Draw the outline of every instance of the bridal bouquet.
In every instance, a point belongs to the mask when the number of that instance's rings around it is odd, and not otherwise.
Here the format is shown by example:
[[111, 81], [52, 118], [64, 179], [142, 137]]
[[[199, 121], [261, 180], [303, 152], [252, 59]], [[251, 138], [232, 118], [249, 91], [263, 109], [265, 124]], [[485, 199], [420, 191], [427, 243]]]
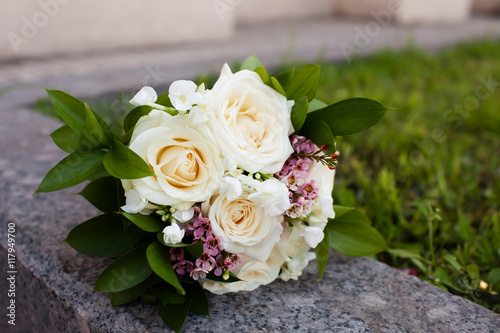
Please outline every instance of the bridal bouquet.
[[319, 76], [319, 66], [312, 64], [274, 76], [269, 75], [256, 57], [252, 56], [245, 61], [239, 71], [233, 72], [226, 63], [216, 83], [209, 89], [205, 85], [183, 80], [172, 82], [168, 92], [159, 96], [152, 87], [143, 87], [129, 102], [136, 107], [125, 116], [122, 133], [114, 133], [106, 122], [85, 103], [61, 91], [47, 91], [52, 103], [66, 124], [51, 134], [57, 146], [70, 154], [47, 173], [36, 192], [50, 192], [70, 187], [91, 180], [79, 194], [104, 213], [76, 226], [64, 241], [82, 253], [93, 256], [116, 257], [97, 279], [94, 290], [107, 292], [113, 306], [124, 304], [137, 299], [158, 304], [161, 316], [167, 325], [178, 332], [189, 312], [210, 315], [205, 290], [215, 294], [253, 290], [276, 280], [297, 279], [311, 260], [316, 258], [320, 278], [324, 271], [330, 247], [346, 254], [356, 256], [374, 254], [385, 249], [384, 241], [359, 210], [333, 205], [332, 193], [338, 155], [334, 138], [366, 130], [378, 122], [389, 109], [378, 102], [363, 98], [354, 98], [327, 105], [315, 98]]

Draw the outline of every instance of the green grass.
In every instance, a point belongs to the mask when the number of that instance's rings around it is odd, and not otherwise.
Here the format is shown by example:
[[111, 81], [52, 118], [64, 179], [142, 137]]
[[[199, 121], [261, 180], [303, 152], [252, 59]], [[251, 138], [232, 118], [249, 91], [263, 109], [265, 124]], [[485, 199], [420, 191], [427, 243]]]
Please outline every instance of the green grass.
[[[382, 253], [376, 257], [394, 267], [416, 269], [419, 277], [444, 289], [467, 298], [500, 313], [500, 171], [500, 85], [492, 91], [485, 90], [482, 81], [491, 77], [500, 82], [500, 42], [484, 40], [453, 47], [438, 54], [431, 54], [412, 48], [402, 51], [384, 51], [367, 58], [352, 59], [350, 63], [323, 64], [317, 98], [329, 103], [356, 96], [372, 98], [397, 109], [389, 112], [381, 123], [362, 134], [345, 137], [338, 140], [339, 158], [334, 195], [336, 204], [361, 207], [371, 219], [374, 225], [383, 235], [392, 251]], [[128, 97], [112, 95], [86, 101], [109, 122], [117, 122], [130, 108], [126, 102]], [[39, 101], [36, 107], [39, 111], [50, 114], [53, 110], [47, 101]], [[478, 90], [482, 97], [475, 97]]]
[[[392, 248], [405, 249], [411, 252], [398, 256], [385, 252], [377, 258], [395, 267], [416, 268], [420, 277], [447, 290], [470, 299], [499, 312], [500, 298], [493, 291], [500, 292], [500, 212], [500, 85], [489, 92], [481, 82], [491, 77], [500, 82], [500, 43], [495, 41], [480, 41], [454, 47], [434, 56], [416, 49], [408, 49], [402, 52], [385, 51], [365, 59], [354, 59], [348, 64], [323, 64], [317, 97], [329, 103], [356, 96], [372, 98], [397, 109], [389, 112], [381, 123], [361, 135], [348, 136], [339, 141], [340, 158], [334, 196], [336, 204], [362, 207]], [[484, 289], [479, 288], [480, 280], [490, 284]]]

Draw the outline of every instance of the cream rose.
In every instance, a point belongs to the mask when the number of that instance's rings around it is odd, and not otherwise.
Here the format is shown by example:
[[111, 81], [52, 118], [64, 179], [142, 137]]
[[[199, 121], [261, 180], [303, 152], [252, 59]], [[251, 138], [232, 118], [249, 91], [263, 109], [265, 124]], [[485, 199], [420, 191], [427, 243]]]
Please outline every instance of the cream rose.
[[270, 216], [266, 215], [265, 210], [260, 204], [249, 199], [249, 193], [244, 191], [241, 195], [234, 200], [230, 200], [224, 195], [220, 195], [211, 200], [211, 204], [208, 211], [208, 215], [212, 228], [213, 235], [222, 237], [222, 243], [227, 252], [244, 255], [261, 262], [265, 262], [268, 258], [272, 250], [279, 241], [282, 230], [281, 223], [283, 216]]
[[126, 191], [133, 188], [145, 199], [154, 204], [174, 206], [182, 211], [189, 209], [193, 203], [208, 200], [218, 188], [223, 172], [222, 162], [216, 145], [205, 132], [206, 127], [202, 125], [198, 126], [192, 124], [191, 119], [188, 115], [171, 116], [162, 111], [153, 110], [150, 114], [141, 118], [135, 128], [131, 141], [130, 148], [146, 161], [154, 172], [155, 176], [129, 180], [121, 180]]
[[225, 157], [235, 162], [242, 168], [250, 172], [274, 173], [279, 171], [293, 150], [289, 141], [289, 135], [294, 132], [290, 117], [293, 102], [289, 102], [285, 97], [270, 87], [264, 84], [259, 75], [252, 71], [244, 70], [233, 74], [226, 63], [218, 80], [211, 91], [211, 96], [207, 102], [209, 110], [213, 110], [208, 116], [208, 124], [212, 131], [215, 139]]
[[227, 283], [223, 282], [208, 281], [203, 283], [203, 288], [204, 288], [215, 294], [223, 294], [228, 292], [251, 291], [262, 285], [268, 284], [274, 281], [278, 277], [284, 258], [278, 248], [274, 248], [266, 262], [253, 261], [251, 258], [242, 256], [243, 263], [236, 269], [235, 274], [241, 281]]

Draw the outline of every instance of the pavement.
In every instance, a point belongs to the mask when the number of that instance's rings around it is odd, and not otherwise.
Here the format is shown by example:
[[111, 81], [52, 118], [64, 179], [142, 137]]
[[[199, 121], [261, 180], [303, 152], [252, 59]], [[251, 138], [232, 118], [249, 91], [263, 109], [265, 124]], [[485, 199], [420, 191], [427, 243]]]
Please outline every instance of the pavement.
[[402, 26], [383, 22], [379, 23], [375, 18], [358, 21], [335, 18], [322, 18], [300, 22], [280, 22], [255, 26], [239, 26], [232, 37], [226, 41], [171, 45], [164, 47], [130, 50], [117, 50], [113, 52], [94, 54], [83, 54], [72, 57], [56, 56], [49, 58], [19, 60], [14, 62], [0, 63], [0, 92], [2, 88], [38, 90], [38, 97], [43, 95], [43, 88], [56, 88], [71, 92], [80, 96], [94, 96], [117, 91], [133, 93], [145, 85], [162, 86], [178, 79], [192, 78], [199, 74], [219, 71], [224, 62], [231, 63], [241, 61], [251, 54], [256, 54], [267, 68], [274, 68], [282, 64], [297, 61], [348, 61], [355, 56], [365, 56], [384, 48], [400, 49], [412, 44], [427, 50], [435, 51], [457, 43], [485, 37], [500, 39], [500, 17], [477, 16], [464, 23], [443, 24], [416, 26]]

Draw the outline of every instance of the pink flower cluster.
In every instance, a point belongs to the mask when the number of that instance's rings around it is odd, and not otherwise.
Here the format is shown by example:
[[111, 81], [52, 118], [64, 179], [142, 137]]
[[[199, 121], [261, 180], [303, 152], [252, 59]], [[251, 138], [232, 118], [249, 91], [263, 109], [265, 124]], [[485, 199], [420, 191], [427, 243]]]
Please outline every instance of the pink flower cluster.
[[213, 235], [211, 225], [209, 219], [202, 216], [200, 209], [196, 207], [193, 219], [189, 222], [181, 226], [186, 232], [185, 237], [192, 237], [192, 243], [203, 242], [203, 253], [201, 257], [197, 258], [193, 262], [186, 259], [184, 248], [170, 248], [170, 257], [171, 261], [176, 261], [172, 268], [180, 275], [188, 274], [195, 280], [206, 277], [209, 272], [213, 271], [216, 276], [220, 276], [227, 272], [235, 270], [236, 266], [242, 259], [239, 255], [226, 252], [221, 242], [221, 238]]
[[310, 214], [314, 199], [318, 198], [319, 192], [319, 187], [314, 179], [307, 183], [307, 177], [310, 170], [314, 163], [318, 163], [311, 157], [317, 154], [320, 149], [310, 140], [302, 136], [293, 135], [290, 139], [294, 152], [287, 160], [284, 164], [280, 172], [276, 173], [275, 176], [288, 186], [291, 206], [285, 213], [288, 217], [295, 218], [306, 217]]

